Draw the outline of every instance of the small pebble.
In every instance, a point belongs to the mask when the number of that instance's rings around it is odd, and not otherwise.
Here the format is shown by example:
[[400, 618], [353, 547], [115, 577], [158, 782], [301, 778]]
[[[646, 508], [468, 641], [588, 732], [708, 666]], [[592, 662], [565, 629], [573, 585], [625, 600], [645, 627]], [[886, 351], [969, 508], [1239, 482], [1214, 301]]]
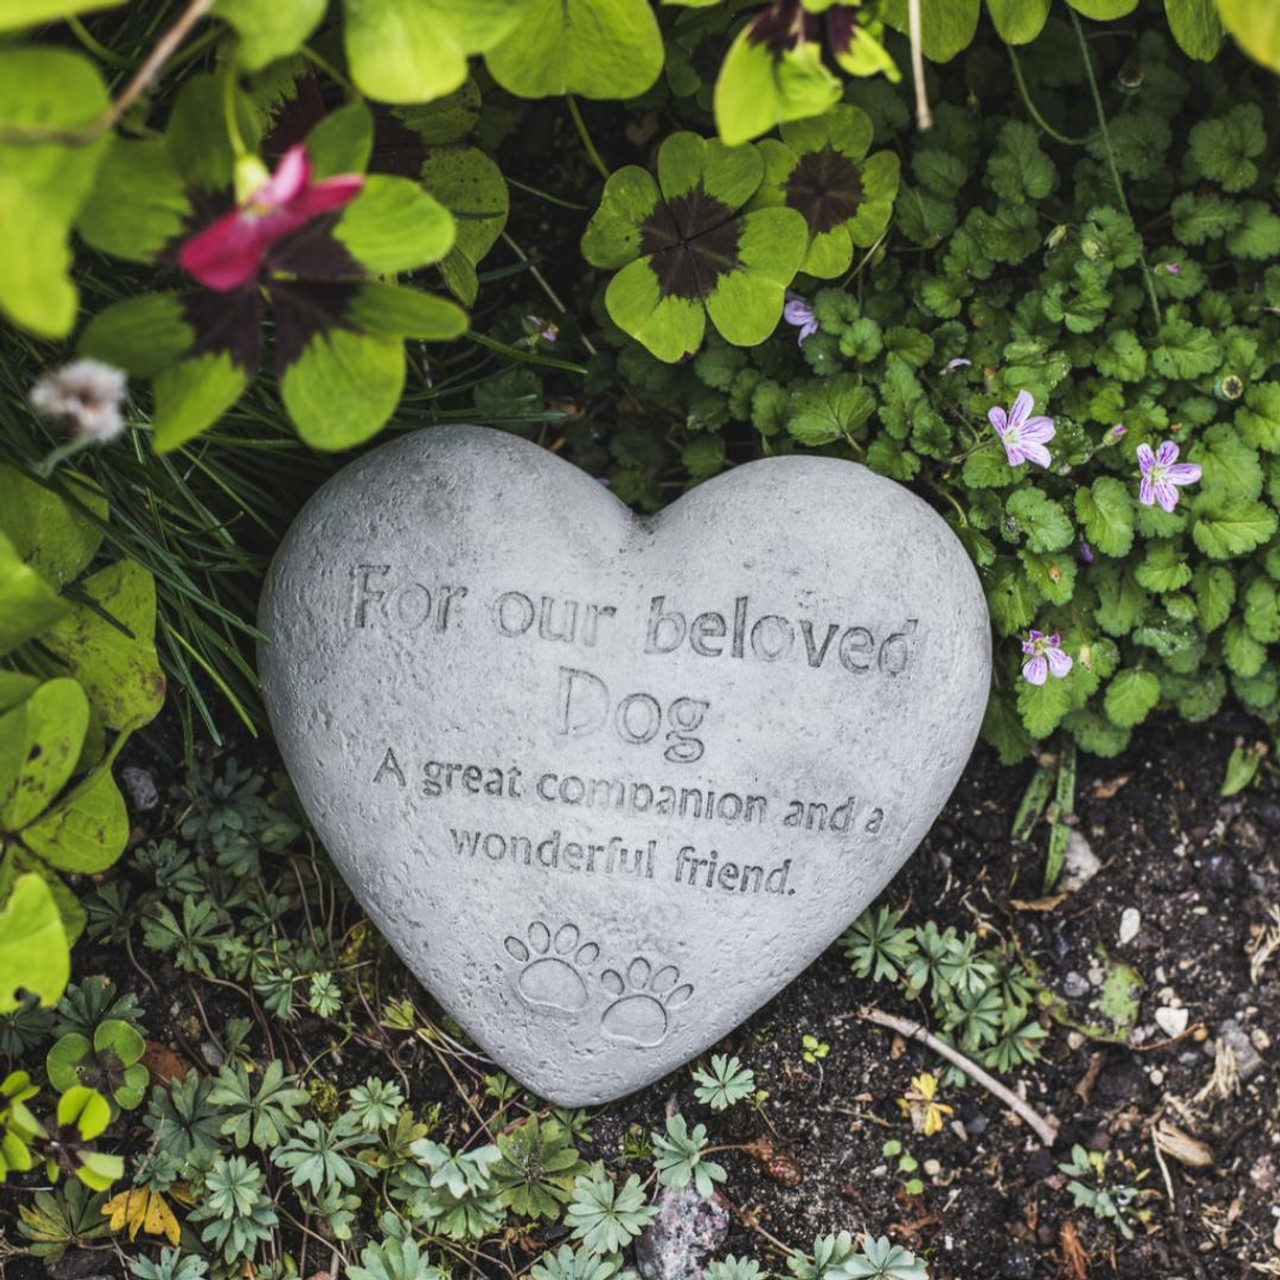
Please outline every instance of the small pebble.
[[1077, 891], [1090, 881], [1101, 868], [1101, 862], [1092, 849], [1087, 839], [1077, 830], [1070, 830], [1064, 855], [1063, 872], [1059, 879], [1057, 887], [1058, 891], [1068, 893]]
[[1080, 998], [1089, 992], [1090, 984], [1082, 975], [1075, 971], [1070, 971], [1064, 979], [1064, 993], [1069, 998]]
[[1132, 941], [1140, 931], [1142, 922], [1140, 913], [1135, 907], [1126, 907], [1122, 913], [1120, 921], [1118, 938], [1121, 946], [1126, 945]]
[[133, 809], [138, 812], [147, 812], [157, 808], [160, 798], [156, 782], [149, 771], [133, 766], [126, 766], [119, 771], [119, 777], [128, 795]]
[[1167, 1037], [1174, 1038], [1184, 1033], [1187, 1027], [1189, 1018], [1188, 1011], [1184, 1008], [1166, 1007], [1157, 1008], [1154, 1016], [1157, 1024]]

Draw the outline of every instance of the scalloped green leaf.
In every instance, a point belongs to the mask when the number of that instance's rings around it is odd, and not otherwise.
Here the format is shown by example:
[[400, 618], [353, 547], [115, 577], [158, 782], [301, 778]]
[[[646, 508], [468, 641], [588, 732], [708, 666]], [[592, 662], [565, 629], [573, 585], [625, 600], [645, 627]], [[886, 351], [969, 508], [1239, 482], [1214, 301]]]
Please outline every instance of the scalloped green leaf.
[[74, 679], [58, 678], [43, 682], [26, 700], [0, 716], [0, 829], [15, 832], [43, 813], [70, 779], [80, 755], [89, 720], [89, 703], [82, 688]]
[[1018, 45], [1029, 43], [1035, 39], [1045, 27], [1051, 6], [1051, 0], [987, 0], [987, 7], [1000, 38], [1009, 44]]
[[371, 437], [387, 422], [399, 402], [405, 375], [402, 339], [337, 328], [315, 335], [281, 378], [282, 400], [301, 438], [315, 448], [329, 451], [349, 448]]
[[534, 98], [571, 94], [591, 99], [623, 99], [635, 97], [649, 89], [661, 72], [664, 56], [662, 37], [650, 0], [532, 0], [523, 9], [519, 22], [503, 41], [484, 55], [487, 69], [500, 86], [519, 97]]
[[39, 634], [70, 612], [70, 606], [31, 565], [27, 564], [9, 537], [0, 532], [0, 655], [7, 653], [19, 644]]
[[[7, 535], [20, 557], [56, 589], [75, 579], [87, 567], [103, 540], [103, 529], [49, 484], [43, 484], [13, 466], [0, 462], [0, 531]], [[108, 501], [94, 482], [69, 472], [63, 480], [70, 495], [101, 521], [108, 516]]]
[[[65, 336], [74, 325], [80, 296], [69, 275], [72, 256], [69, 241], [72, 222], [89, 195], [108, 142], [103, 137], [84, 145], [68, 146], [56, 142], [0, 144], [0, 309], [15, 323], [40, 336], [54, 338]], [[64, 130], [75, 132], [94, 121], [108, 106], [107, 90], [97, 70], [87, 59], [69, 50], [31, 46], [0, 48], [0, 126], [5, 129]]]
[[529, 6], [531, 0], [343, 0], [345, 49], [352, 76], [360, 91], [374, 100], [396, 103], [420, 103], [447, 95], [466, 83], [469, 55], [489, 51], [509, 34]]
[[[79, 589], [101, 612], [81, 604], [42, 635], [41, 642], [78, 679], [103, 725], [119, 731], [147, 722], [157, 714], [165, 697], [165, 681], [155, 650], [156, 603], [154, 577], [136, 561], [121, 560], [81, 580]], [[104, 611], [114, 622], [100, 615]]]
[[726, 145], [734, 146], [760, 136], [779, 123], [820, 115], [840, 101], [842, 83], [823, 63], [821, 45], [802, 39], [790, 48], [775, 49], [758, 37], [758, 23], [749, 21], [736, 36], [721, 66], [714, 86], [713, 103], [717, 132]]
[[23, 830], [22, 838], [25, 845], [52, 868], [63, 872], [94, 874], [107, 869], [119, 859], [128, 842], [129, 824], [125, 804], [109, 768], [100, 768], [90, 775], [53, 809]]
[[345, 209], [334, 230], [334, 236], [360, 264], [374, 275], [396, 274], [440, 261], [454, 244], [456, 230], [453, 217], [445, 207], [410, 179], [386, 175], [370, 176], [360, 193]]
[[327, 0], [216, 0], [213, 13], [234, 27], [239, 37], [235, 47], [236, 62], [248, 72], [258, 72], [271, 62], [295, 53], [301, 48], [324, 15]]
[[50, 887], [40, 875], [30, 872], [17, 876], [12, 891], [0, 911], [0, 1014], [11, 1014], [20, 1005], [19, 990], [35, 994], [42, 1006], [50, 1006], [60, 998], [70, 978], [70, 959], [68, 938]]

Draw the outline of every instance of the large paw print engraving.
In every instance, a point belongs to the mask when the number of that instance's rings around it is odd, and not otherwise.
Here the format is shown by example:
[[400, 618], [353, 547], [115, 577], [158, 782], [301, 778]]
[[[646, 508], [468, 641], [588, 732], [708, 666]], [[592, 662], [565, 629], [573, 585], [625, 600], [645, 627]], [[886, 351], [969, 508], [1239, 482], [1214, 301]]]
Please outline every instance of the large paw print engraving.
[[585, 973], [598, 957], [600, 948], [593, 942], [580, 943], [580, 930], [570, 922], [561, 926], [553, 936], [545, 923], [536, 920], [528, 926], [526, 941], [511, 935], [504, 939], [504, 949], [521, 967], [517, 981], [517, 989], [524, 1000], [531, 1006], [571, 1013], [580, 1012], [588, 1003], [588, 990]]
[[666, 1037], [670, 1023], [670, 1011], [686, 1003], [693, 994], [693, 986], [687, 983], [681, 984], [679, 970], [675, 965], [664, 965], [656, 969], [646, 958], [636, 956], [627, 967], [625, 974], [609, 968], [601, 974], [601, 985], [613, 999], [603, 1014], [601, 1028], [609, 1038], [643, 1047], [655, 1047]]

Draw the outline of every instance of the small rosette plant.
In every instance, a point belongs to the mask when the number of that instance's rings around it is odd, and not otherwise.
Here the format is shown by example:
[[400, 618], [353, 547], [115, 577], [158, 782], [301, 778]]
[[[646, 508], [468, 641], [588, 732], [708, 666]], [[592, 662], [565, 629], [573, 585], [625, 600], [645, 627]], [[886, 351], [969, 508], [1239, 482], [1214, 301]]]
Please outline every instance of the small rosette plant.
[[611, 175], [582, 241], [582, 253], [592, 265], [617, 271], [607, 286], [604, 303], [612, 320], [660, 359], [671, 363], [693, 354], [702, 343], [708, 318], [722, 337], [737, 345], [755, 345], [771, 335], [781, 316], [787, 287], [804, 261], [808, 236], [803, 216], [786, 207], [746, 209], [765, 177], [765, 159], [753, 144], [732, 148], [685, 131], [666, 138], [658, 153], [656, 178], [640, 166], [628, 166]]
[[260, 123], [251, 101], [212, 74], [188, 80], [174, 106], [163, 138], [136, 140], [113, 137], [97, 186], [79, 217], [78, 229], [88, 244], [117, 257], [173, 269], [174, 288], [117, 302], [95, 316], [80, 339], [81, 352], [153, 382], [155, 443], [161, 451], [181, 446], [208, 428], [240, 397], [258, 371], [263, 351], [263, 303], [273, 317], [274, 357], [284, 406], [301, 437], [318, 449], [345, 449], [375, 434], [397, 407], [405, 377], [404, 339], [448, 340], [466, 331], [467, 314], [453, 302], [390, 282], [389, 278], [443, 260], [455, 244], [455, 221], [447, 209], [410, 178], [363, 174], [372, 148], [372, 115], [356, 103], [332, 112], [280, 160], [273, 175], [256, 155]]

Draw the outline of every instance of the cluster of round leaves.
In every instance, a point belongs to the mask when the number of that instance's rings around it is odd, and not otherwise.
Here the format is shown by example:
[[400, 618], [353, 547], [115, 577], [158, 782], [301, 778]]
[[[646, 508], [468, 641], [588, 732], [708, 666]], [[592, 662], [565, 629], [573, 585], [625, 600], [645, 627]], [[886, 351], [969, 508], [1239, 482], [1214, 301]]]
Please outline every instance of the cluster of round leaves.
[[[618, 358], [621, 379], [646, 397], [682, 407], [690, 430], [684, 462], [694, 480], [715, 473], [730, 455], [739, 422], [753, 427], [770, 453], [816, 448], [856, 460], [929, 496], [952, 524], [979, 568], [997, 637], [993, 691], [984, 732], [1009, 760], [1062, 726], [1087, 750], [1110, 755], [1124, 748], [1131, 730], [1162, 705], [1193, 721], [1212, 715], [1229, 691], [1268, 720], [1280, 718], [1280, 680], [1269, 647], [1280, 642], [1280, 270], [1267, 264], [1280, 250], [1280, 216], [1272, 209], [1280, 168], [1261, 103], [1242, 98], [1235, 53], [1207, 65], [1190, 61], [1158, 30], [1118, 39], [1092, 53], [1108, 119], [1107, 138], [1100, 132], [1075, 31], [1053, 18], [1018, 56], [1041, 116], [1078, 144], [1059, 143], [1024, 117], [1007, 50], [993, 42], [976, 44], [938, 81], [933, 131], [909, 135], [910, 104], [903, 90], [866, 82], [849, 91], [872, 120], [876, 143], [903, 145], [903, 179], [884, 247], [846, 288], [800, 274], [790, 287], [806, 299], [813, 319], [746, 352], [714, 339], [685, 367], [663, 369], [633, 349]], [[1010, 408], [1024, 390], [1054, 426], [1045, 467], [1009, 455], [987, 417], [992, 407]], [[1170, 512], [1143, 500], [1144, 458], [1169, 440], [1201, 475]], [[1059, 638], [1071, 670], [1036, 687], [1021, 676], [1030, 630]]]
[[611, 175], [582, 241], [582, 252], [591, 265], [615, 270], [604, 297], [611, 319], [661, 360], [673, 362], [695, 353], [702, 344], [708, 318], [721, 337], [738, 346], [757, 345], [774, 331], [782, 314], [786, 289], [799, 271], [829, 279], [850, 269], [855, 246], [872, 246], [887, 225], [898, 184], [898, 156], [887, 150], [868, 155], [873, 133], [870, 118], [855, 106], [839, 105], [822, 117], [782, 126], [781, 138], [731, 148], [687, 131], [670, 135], [657, 151], [656, 176], [640, 166], [628, 166]]

